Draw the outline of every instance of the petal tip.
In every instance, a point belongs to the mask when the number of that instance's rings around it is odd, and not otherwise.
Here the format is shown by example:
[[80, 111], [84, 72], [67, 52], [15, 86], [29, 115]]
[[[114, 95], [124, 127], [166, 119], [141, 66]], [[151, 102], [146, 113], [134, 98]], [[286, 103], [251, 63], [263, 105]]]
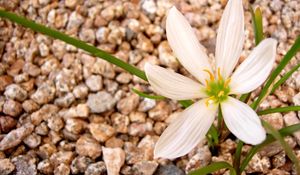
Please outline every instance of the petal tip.
[[256, 140], [249, 144], [256, 145], [261, 144], [266, 138], [266, 134], [264, 131], [264, 133], [257, 137]]
[[146, 75], [153, 66], [151, 63], [146, 62], [144, 66], [144, 69], [146, 73]]

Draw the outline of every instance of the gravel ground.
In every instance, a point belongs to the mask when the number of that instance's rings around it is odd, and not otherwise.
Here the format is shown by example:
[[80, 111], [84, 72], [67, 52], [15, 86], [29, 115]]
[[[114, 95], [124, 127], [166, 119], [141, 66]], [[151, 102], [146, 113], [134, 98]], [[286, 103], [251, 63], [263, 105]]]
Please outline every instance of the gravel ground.
[[[147, 83], [119, 68], [62, 42], [31, 31], [0, 18], [0, 175], [10, 174], [23, 175], [50, 174], [61, 175], [74, 174], [97, 175], [101, 174], [168, 175], [182, 175], [196, 168], [202, 167], [214, 162], [224, 160], [231, 163], [236, 146], [235, 137], [230, 137], [220, 144], [216, 152], [211, 152], [205, 141], [201, 142], [190, 154], [175, 160], [153, 159], [153, 151], [155, 143], [165, 128], [182, 111], [182, 107], [175, 101], [168, 100], [158, 101], [141, 98], [132, 92], [131, 87], [151, 93], [151, 89]], [[201, 43], [207, 48], [207, 52], [213, 57], [216, 31], [226, 0], [187, 0], [183, 1], [151, 0], [118, 0], [114, 1], [92, 0], [21, 0], [0, 0], [0, 7], [10, 10], [92, 44], [142, 69], [145, 61], [171, 68], [183, 74], [188, 74], [175, 59], [166, 40], [165, 29], [165, 16], [167, 9], [174, 5], [184, 14], [194, 28]], [[275, 38], [279, 41], [277, 52], [277, 62], [284, 55], [300, 32], [300, 5], [298, 0], [262, 0], [251, 4], [260, 6], [263, 12], [264, 30], [267, 36]], [[243, 174], [252, 174], [284, 175], [295, 174], [293, 166], [278, 143], [275, 142], [256, 154]], [[280, 88], [260, 105], [260, 109], [292, 105], [300, 105], [300, 72], [298, 71]], [[282, 113], [278, 113], [261, 117], [278, 129], [300, 122], [297, 112]], [[244, 0], [246, 33], [246, 40], [241, 60], [247, 56], [254, 46], [254, 39], [248, 2]], [[297, 155], [300, 159], [300, 131], [285, 138]], [[289, 64], [283, 73], [299, 63], [299, 53]], [[242, 151], [244, 155], [251, 147], [246, 144]], [[227, 174], [224, 170], [213, 174]], [[259, 93], [259, 88], [252, 96]]]

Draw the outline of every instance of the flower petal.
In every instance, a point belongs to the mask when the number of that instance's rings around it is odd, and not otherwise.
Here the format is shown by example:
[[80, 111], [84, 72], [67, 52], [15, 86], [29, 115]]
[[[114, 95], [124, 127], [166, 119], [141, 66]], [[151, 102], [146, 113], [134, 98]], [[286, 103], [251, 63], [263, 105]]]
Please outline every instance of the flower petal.
[[155, 92], [166, 97], [176, 100], [183, 100], [199, 98], [206, 97], [206, 95], [204, 91], [204, 87], [199, 83], [196, 82], [191, 79], [167, 69], [158, 66], [147, 63], [145, 65], [145, 70], [147, 78], [150, 84], [153, 88]]
[[242, 0], [229, 0], [226, 6], [223, 14], [221, 19], [218, 31], [216, 45], [216, 50], [215, 54], [216, 58], [216, 67], [221, 69], [221, 74], [225, 79], [229, 77], [238, 61], [243, 48], [244, 36], [244, 18]]
[[212, 123], [213, 123], [215, 114], [217, 110], [217, 105], [211, 105], [207, 107], [205, 103], [205, 99], [203, 99], [183, 111], [168, 127], [163, 133], [156, 144], [154, 152], [154, 157], [156, 158], [160, 157], [164, 158], [173, 159], [184, 155], [188, 153], [204, 138]]
[[233, 94], [241, 94], [249, 92], [255, 89], [263, 83], [269, 75], [275, 61], [276, 55], [276, 49], [277, 41], [273, 39], [269, 38], [262, 41], [261, 42], [257, 47], [255, 47], [251, 54], [246, 59], [236, 70], [233, 74], [231, 78], [231, 84], [230, 82], [231, 92]]
[[172, 7], [169, 11], [166, 22], [166, 28], [167, 38], [170, 46], [180, 62], [191, 74], [201, 82], [205, 85], [205, 79], [209, 78], [207, 74], [202, 70], [206, 69], [211, 71], [211, 67], [208, 61], [208, 57], [204, 50], [204, 48], [199, 42], [192, 28], [188, 22], [185, 18], [176, 8], [177, 7]]
[[228, 97], [228, 100], [222, 103], [221, 106], [223, 117], [226, 124], [229, 130], [238, 138], [244, 142], [250, 144], [255, 145], [260, 143], [265, 140], [266, 136], [266, 132], [262, 126], [261, 122], [255, 111], [254, 111], [246, 104], [242, 102], [231, 97]]

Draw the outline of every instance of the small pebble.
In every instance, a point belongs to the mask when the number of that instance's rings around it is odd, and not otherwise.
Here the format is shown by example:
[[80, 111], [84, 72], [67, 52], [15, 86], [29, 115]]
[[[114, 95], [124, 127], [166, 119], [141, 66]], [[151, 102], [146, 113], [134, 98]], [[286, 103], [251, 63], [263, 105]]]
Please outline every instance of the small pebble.
[[76, 152], [81, 156], [87, 156], [93, 159], [95, 159], [101, 155], [101, 145], [92, 137], [87, 135], [83, 135], [77, 140], [76, 145]]
[[118, 175], [120, 171], [121, 168], [125, 162], [125, 152], [120, 148], [108, 148], [102, 147], [103, 153], [103, 159], [105, 163], [107, 169], [107, 173], [110, 175]]

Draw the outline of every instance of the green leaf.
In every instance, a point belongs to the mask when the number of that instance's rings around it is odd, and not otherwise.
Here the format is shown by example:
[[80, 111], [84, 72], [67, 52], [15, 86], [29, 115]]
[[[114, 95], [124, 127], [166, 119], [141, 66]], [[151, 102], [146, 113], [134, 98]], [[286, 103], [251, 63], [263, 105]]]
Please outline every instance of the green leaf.
[[141, 97], [146, 98], [157, 100], [161, 100], [166, 98], [162, 96], [150, 95], [140, 91], [134, 88], [132, 88], [132, 91]]
[[262, 13], [259, 7], [256, 8], [255, 11], [253, 10], [251, 6], [250, 5], [250, 10], [252, 17], [253, 26], [255, 37], [255, 42], [257, 46], [264, 38], [263, 30], [263, 26]]
[[258, 115], [264, 115], [273, 113], [284, 112], [296, 111], [300, 111], [300, 106], [288, 106], [286, 107], [272, 108], [257, 112]]
[[98, 48], [80, 40], [73, 37], [71, 37], [63, 33], [45, 26], [34, 22], [23, 17], [7, 11], [0, 9], [0, 17], [5, 18], [16, 23], [28, 28], [32, 29], [34, 31], [39, 32], [46, 35], [56, 39], [58, 39], [67, 43], [83, 50], [89, 53], [94, 56], [98, 57], [107, 61], [115, 65], [144, 80], [147, 81], [147, 78], [144, 72], [134, 66], [131, 65], [102, 50], [98, 49]]
[[244, 143], [240, 140], [238, 141], [240, 142], [238, 142], [236, 150], [233, 161], [233, 166], [237, 173], [238, 174], [240, 174], [239, 168], [240, 166], [240, 161], [242, 149]]
[[272, 88], [271, 92], [270, 92], [271, 94], [274, 93], [277, 88], [281, 86], [279, 85], [282, 85], [293, 73], [299, 69], [300, 65], [299, 63], [298, 65], [297, 65], [294, 67], [288, 72], [284, 75], [283, 75], [281, 79], [276, 82]]
[[225, 162], [215, 162], [207, 166], [197, 170], [190, 172], [189, 175], [206, 175], [210, 173], [214, 172], [218, 170], [223, 169], [225, 168], [230, 170], [230, 175], [236, 175], [236, 173], [234, 169], [229, 163]]
[[218, 137], [219, 137], [216, 127], [213, 125], [212, 124], [207, 134], [210, 140], [211, 137], [212, 144], [211, 146], [213, 147], [219, 143], [219, 141]]
[[180, 100], [179, 103], [185, 108], [186, 108], [193, 104], [193, 101], [191, 100]]
[[260, 103], [264, 98], [270, 91], [270, 87], [273, 83], [273, 82], [280, 73], [288, 63], [296, 54], [300, 49], [300, 36], [298, 36], [298, 37], [293, 45], [289, 50], [277, 67], [271, 74], [257, 99], [251, 105], [251, 106], [254, 110], [257, 109], [257, 108]]
[[294, 153], [291, 147], [288, 145], [279, 132], [268, 123], [267, 122], [262, 120], [262, 122], [263, 126], [267, 129], [274, 138], [279, 141], [285, 152], [290, 159], [293, 163], [295, 166], [297, 173], [300, 174], [300, 163], [297, 157]]
[[[251, 149], [248, 153], [243, 160], [241, 164], [240, 171], [240, 172], [244, 171], [246, 167], [252, 158], [260, 149], [269, 144], [275, 141], [276, 139], [271, 135], [267, 135], [267, 136], [266, 140], [262, 143], [251, 148]], [[297, 124], [293, 125], [280, 129], [279, 132], [280, 133], [282, 137], [289, 135], [295, 132], [300, 130], [300, 124]]]

